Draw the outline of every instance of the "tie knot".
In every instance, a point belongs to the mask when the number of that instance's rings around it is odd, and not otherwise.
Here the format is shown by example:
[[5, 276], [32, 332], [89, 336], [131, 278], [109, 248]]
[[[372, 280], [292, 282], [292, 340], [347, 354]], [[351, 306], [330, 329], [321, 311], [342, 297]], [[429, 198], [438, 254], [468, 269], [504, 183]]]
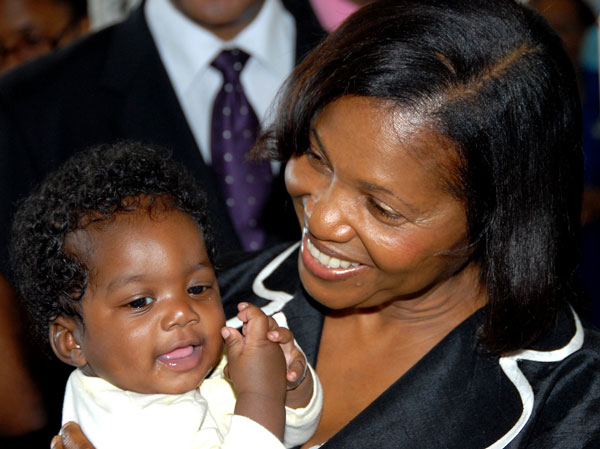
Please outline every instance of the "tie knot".
[[248, 59], [249, 55], [243, 51], [238, 49], [234, 49], [230, 50], [223, 50], [211, 64], [214, 67], [223, 73], [224, 77], [227, 81], [232, 81], [238, 79], [239, 75]]

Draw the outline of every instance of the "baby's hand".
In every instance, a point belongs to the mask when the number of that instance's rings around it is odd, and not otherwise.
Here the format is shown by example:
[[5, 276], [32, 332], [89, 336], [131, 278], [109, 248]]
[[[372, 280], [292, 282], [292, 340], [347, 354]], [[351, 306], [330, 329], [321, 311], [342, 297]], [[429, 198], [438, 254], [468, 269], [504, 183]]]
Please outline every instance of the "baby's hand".
[[286, 398], [286, 374], [285, 358], [279, 345], [268, 340], [267, 333], [273, 325], [272, 319], [266, 316], [263, 311], [256, 307], [246, 303], [241, 303], [238, 307], [238, 318], [244, 323], [241, 332], [233, 328], [227, 327], [222, 328], [221, 332], [227, 347], [228, 363], [225, 369], [225, 375], [230, 378], [236, 391], [237, 397], [234, 413], [252, 419], [270, 431], [281, 440], [283, 436], [285, 421], [284, 403]]
[[267, 338], [274, 343], [278, 343], [283, 351], [285, 357], [287, 368], [286, 376], [287, 384], [286, 406], [293, 408], [303, 407], [308, 405], [313, 393], [313, 381], [312, 376], [308, 367], [308, 363], [304, 354], [299, 347], [296, 346], [292, 332], [287, 328], [278, 326], [274, 319], [270, 316], [271, 329], [267, 334]]
[[281, 390], [285, 392], [285, 358], [279, 346], [267, 338], [267, 334], [271, 329], [276, 329], [277, 325], [272, 318], [266, 316], [262, 310], [255, 306], [242, 302], [238, 306], [238, 318], [244, 323], [240, 334], [237, 329], [225, 327], [221, 330], [227, 346], [228, 363], [225, 369], [225, 375], [232, 381], [237, 393], [252, 391], [263, 393]]

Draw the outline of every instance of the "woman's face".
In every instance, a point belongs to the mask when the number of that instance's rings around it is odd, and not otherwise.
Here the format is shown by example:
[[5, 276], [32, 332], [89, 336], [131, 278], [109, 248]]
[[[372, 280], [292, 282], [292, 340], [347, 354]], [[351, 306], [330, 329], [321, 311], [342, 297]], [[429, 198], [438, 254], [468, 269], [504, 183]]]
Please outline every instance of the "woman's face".
[[[409, 114], [402, 114], [382, 101], [364, 97], [343, 97], [326, 106], [316, 119], [307, 152], [290, 160], [286, 169], [286, 184], [304, 232], [299, 264], [299, 270], [303, 285], [314, 298], [329, 308], [340, 309], [376, 307], [398, 300], [416, 298], [453, 288], [453, 280], [467, 261], [466, 246], [466, 216], [463, 204], [448, 192], [443, 174], [453, 167], [451, 161], [456, 155], [453, 148], [438, 135]], [[450, 149], [451, 156], [444, 158], [442, 148]]]

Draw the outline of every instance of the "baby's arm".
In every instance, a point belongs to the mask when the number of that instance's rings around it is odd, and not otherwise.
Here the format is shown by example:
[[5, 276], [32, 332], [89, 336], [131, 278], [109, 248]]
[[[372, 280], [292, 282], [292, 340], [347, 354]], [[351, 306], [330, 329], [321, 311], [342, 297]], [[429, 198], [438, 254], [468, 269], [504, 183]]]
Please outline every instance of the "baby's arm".
[[249, 418], [263, 426], [281, 440], [283, 439], [285, 420], [285, 412], [284, 405], [286, 394], [286, 365], [284, 356], [279, 344], [267, 340], [267, 332], [273, 327], [273, 322], [257, 307], [244, 303], [239, 306], [238, 318], [244, 323], [241, 333], [235, 329], [227, 327], [222, 329], [222, 334], [227, 346], [228, 362], [226, 369], [226, 375], [230, 378], [237, 393], [237, 398], [234, 413]]

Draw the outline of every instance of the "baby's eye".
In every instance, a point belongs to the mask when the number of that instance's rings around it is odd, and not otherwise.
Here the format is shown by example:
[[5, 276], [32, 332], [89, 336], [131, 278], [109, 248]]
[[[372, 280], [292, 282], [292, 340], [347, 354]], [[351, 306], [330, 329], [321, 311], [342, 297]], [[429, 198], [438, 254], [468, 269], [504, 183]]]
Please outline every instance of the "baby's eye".
[[128, 304], [129, 307], [136, 309], [140, 309], [149, 305], [154, 301], [153, 298], [147, 297], [142, 297], [144, 298], [139, 298], [134, 300], [129, 303]]
[[191, 295], [195, 295], [196, 296], [201, 295], [206, 292], [209, 288], [209, 286], [199, 285], [195, 286], [193, 286], [188, 288], [187, 292]]

